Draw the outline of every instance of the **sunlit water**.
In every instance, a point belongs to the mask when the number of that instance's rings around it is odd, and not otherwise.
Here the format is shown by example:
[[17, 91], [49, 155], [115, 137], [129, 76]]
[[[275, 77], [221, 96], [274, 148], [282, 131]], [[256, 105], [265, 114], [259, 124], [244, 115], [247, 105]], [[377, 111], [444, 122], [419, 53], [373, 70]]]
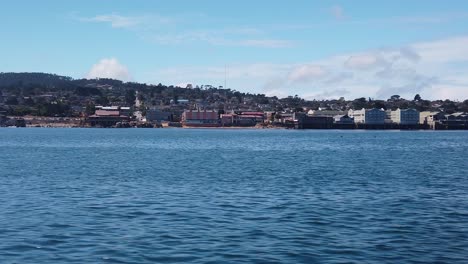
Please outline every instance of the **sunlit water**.
[[0, 128], [0, 263], [409, 263], [468, 263], [468, 132], [396, 131], [341, 131], [247, 130], [119, 129], [19, 129]]

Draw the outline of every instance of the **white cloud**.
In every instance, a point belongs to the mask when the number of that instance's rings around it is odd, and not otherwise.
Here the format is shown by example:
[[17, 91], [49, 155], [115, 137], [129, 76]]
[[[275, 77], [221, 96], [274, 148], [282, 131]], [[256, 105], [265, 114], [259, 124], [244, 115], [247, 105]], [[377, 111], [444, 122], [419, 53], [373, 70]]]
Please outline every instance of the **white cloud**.
[[126, 16], [113, 13], [114, 14], [107, 14], [97, 15], [93, 17], [84, 17], [78, 18], [79, 21], [88, 22], [100, 23], [104, 23], [109, 24], [112, 28], [116, 28], [125, 29], [136, 31], [145, 30], [151, 30], [159, 28], [163, 25], [167, 25], [173, 23], [174, 19], [154, 14], [150, 15]]
[[204, 43], [216, 46], [233, 46], [246, 47], [269, 48], [282, 48], [293, 47], [294, 43], [293, 41], [278, 39], [256, 38], [252, 38], [252, 31], [229, 31], [232, 33], [227, 33], [223, 31], [202, 31], [193, 31], [181, 33], [165, 34], [155, 34], [146, 38], [155, 43], [165, 45], [180, 45], [186, 43]]
[[362, 54], [352, 55], [348, 58], [344, 64], [345, 64], [345, 66], [352, 69], [363, 70], [375, 69], [377, 67], [383, 67], [388, 66], [388, 62], [383, 58], [380, 55], [371, 53], [364, 53]]
[[[348, 99], [362, 97], [370, 97], [380, 99], [387, 99], [390, 95], [398, 94], [405, 98], [413, 98], [416, 93], [427, 99], [453, 99], [464, 100], [468, 98], [468, 77], [464, 77], [468, 71], [468, 36], [416, 43], [399, 47], [371, 50], [337, 55], [317, 60], [300, 63], [287, 64], [262, 63], [229, 65], [227, 77], [228, 87], [241, 91], [263, 93], [280, 97], [297, 94], [310, 99], [339, 98], [342, 91]], [[151, 74], [168, 83], [178, 83], [189, 79], [198, 84], [224, 85], [224, 65], [217, 67], [190, 67], [163, 69]], [[178, 79], [182, 76], [187, 79]]]
[[468, 61], [468, 36], [460, 36], [462, 37], [457, 37], [427, 42], [417, 43], [410, 46], [413, 49], [418, 53], [422, 60], [422, 62], [441, 63], [453, 62], [460, 61]]
[[290, 73], [288, 77], [289, 80], [293, 82], [308, 82], [318, 78], [320, 78], [326, 75], [327, 74], [326, 70], [322, 67], [317, 65], [301, 65], [301, 66], [294, 68]]
[[249, 27], [234, 27], [216, 30], [210, 29], [186, 30], [182, 30], [184, 23], [194, 23], [189, 19], [173, 18], [153, 14], [151, 15], [127, 16], [116, 14], [106, 14], [102, 15], [97, 15], [93, 17], [79, 18], [78, 21], [110, 24], [112, 28], [129, 30], [144, 40], [152, 42], [161, 45], [180, 45], [197, 42], [203, 43], [215, 46], [232, 46], [245, 47], [268, 48], [284, 48], [293, 47], [295, 43], [289, 40], [271, 38], [267, 36], [266, 32], [257, 28]]
[[409, 47], [401, 47], [399, 51], [402, 57], [413, 62], [418, 62], [421, 58], [421, 57], [413, 48]]
[[108, 23], [114, 28], [130, 28], [135, 26], [141, 23], [142, 22], [142, 18], [138, 17], [120, 16], [122, 15], [113, 14], [109, 14], [111, 15], [99, 15], [89, 18], [85, 18], [81, 20], [89, 22], [95, 22]]
[[95, 78], [109, 78], [116, 79], [124, 81], [130, 81], [131, 77], [129, 72], [126, 66], [122, 65], [116, 58], [105, 58], [100, 60], [97, 64], [94, 64], [89, 72], [86, 77], [90, 79]]

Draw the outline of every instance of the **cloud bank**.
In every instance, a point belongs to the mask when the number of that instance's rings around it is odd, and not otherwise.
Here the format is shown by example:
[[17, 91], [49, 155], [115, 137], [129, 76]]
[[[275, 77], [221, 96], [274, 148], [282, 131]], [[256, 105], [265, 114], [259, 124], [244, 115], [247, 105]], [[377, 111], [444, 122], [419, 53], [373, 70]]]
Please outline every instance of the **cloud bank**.
[[89, 79], [98, 78], [110, 78], [119, 80], [124, 81], [131, 81], [131, 76], [126, 66], [122, 65], [116, 58], [104, 58], [97, 63], [93, 65], [91, 69], [85, 77]]
[[214, 46], [231, 46], [261, 48], [286, 48], [293, 47], [295, 43], [289, 40], [272, 38], [268, 36], [264, 30], [243, 27], [214, 30], [210, 29], [184, 30], [184, 23], [194, 23], [187, 18], [174, 18], [152, 14], [153, 15], [127, 16], [114, 13], [110, 14], [103, 14], [90, 17], [82, 17], [77, 20], [89, 23], [102, 23], [110, 25], [113, 29], [123, 29], [133, 32], [139, 37], [150, 42], [161, 45], [180, 45], [197, 42], [208, 44]]
[[[307, 99], [314, 99], [337, 98], [344, 96], [349, 99], [361, 97], [371, 97], [377, 99], [388, 99], [391, 95], [398, 94], [405, 98], [413, 98], [416, 93], [427, 99], [447, 99], [464, 100], [468, 98], [468, 35], [459, 37], [409, 44], [405, 46], [370, 50], [338, 55], [316, 60], [293, 64], [260, 63], [228, 65], [228, 87], [247, 92], [263, 93], [280, 97], [297, 94]], [[163, 81], [176, 83], [186, 81], [178, 79], [182, 76], [196, 84], [206, 84], [223, 83], [224, 75], [224, 66], [220, 67], [182, 67], [162, 69], [152, 73]]]

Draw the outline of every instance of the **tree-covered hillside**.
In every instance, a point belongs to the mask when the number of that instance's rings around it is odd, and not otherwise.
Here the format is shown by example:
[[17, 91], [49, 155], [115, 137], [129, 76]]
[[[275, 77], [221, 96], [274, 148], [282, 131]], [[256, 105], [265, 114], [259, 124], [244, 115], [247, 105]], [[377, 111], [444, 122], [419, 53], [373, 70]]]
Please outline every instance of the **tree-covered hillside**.
[[131, 82], [124, 82], [112, 79], [74, 79], [70, 77], [44, 73], [0, 73], [0, 110], [12, 115], [77, 116], [88, 114], [92, 113], [95, 105], [106, 105], [129, 106], [135, 109], [144, 111], [150, 108], [156, 108], [168, 111], [180, 111], [184, 109], [197, 108], [213, 109], [221, 111], [230, 110], [279, 111], [304, 111], [310, 109], [319, 109], [342, 110], [368, 108], [394, 109], [399, 108], [414, 108], [420, 111], [443, 111], [450, 113], [461, 111], [468, 112], [468, 100], [461, 102], [446, 100], [429, 101], [417, 94], [413, 98], [405, 99], [395, 95], [386, 100], [377, 100], [362, 98], [347, 100], [343, 98], [334, 100], [305, 100], [297, 96], [290, 96], [285, 98], [269, 97], [262, 94], [252, 94], [210, 85], [204, 85], [188, 88], [169, 86], [161, 84], [153, 85]]

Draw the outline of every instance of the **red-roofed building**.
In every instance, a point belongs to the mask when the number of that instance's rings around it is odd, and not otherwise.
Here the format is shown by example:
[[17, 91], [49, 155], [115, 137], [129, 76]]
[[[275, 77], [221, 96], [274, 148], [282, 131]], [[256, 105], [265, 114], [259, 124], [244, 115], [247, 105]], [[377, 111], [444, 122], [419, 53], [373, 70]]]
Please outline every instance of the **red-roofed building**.
[[247, 112], [242, 112], [237, 116], [238, 122], [239, 125], [244, 126], [254, 126], [258, 123], [263, 123], [265, 119], [264, 113], [262, 112], [257, 112], [245, 111]]
[[213, 110], [185, 110], [182, 114], [182, 123], [184, 126], [195, 127], [215, 127], [220, 126], [219, 117], [218, 112]]
[[103, 110], [96, 110], [95, 113], [96, 116], [119, 116], [120, 114], [121, 113], [117, 110], [109, 110], [111, 111]]
[[89, 116], [86, 120], [87, 123], [92, 126], [110, 127], [114, 126], [119, 122], [129, 122], [130, 120], [129, 116], [121, 113], [119, 110], [111, 109], [107, 110], [101, 109], [100, 110], [96, 110], [94, 115]]

